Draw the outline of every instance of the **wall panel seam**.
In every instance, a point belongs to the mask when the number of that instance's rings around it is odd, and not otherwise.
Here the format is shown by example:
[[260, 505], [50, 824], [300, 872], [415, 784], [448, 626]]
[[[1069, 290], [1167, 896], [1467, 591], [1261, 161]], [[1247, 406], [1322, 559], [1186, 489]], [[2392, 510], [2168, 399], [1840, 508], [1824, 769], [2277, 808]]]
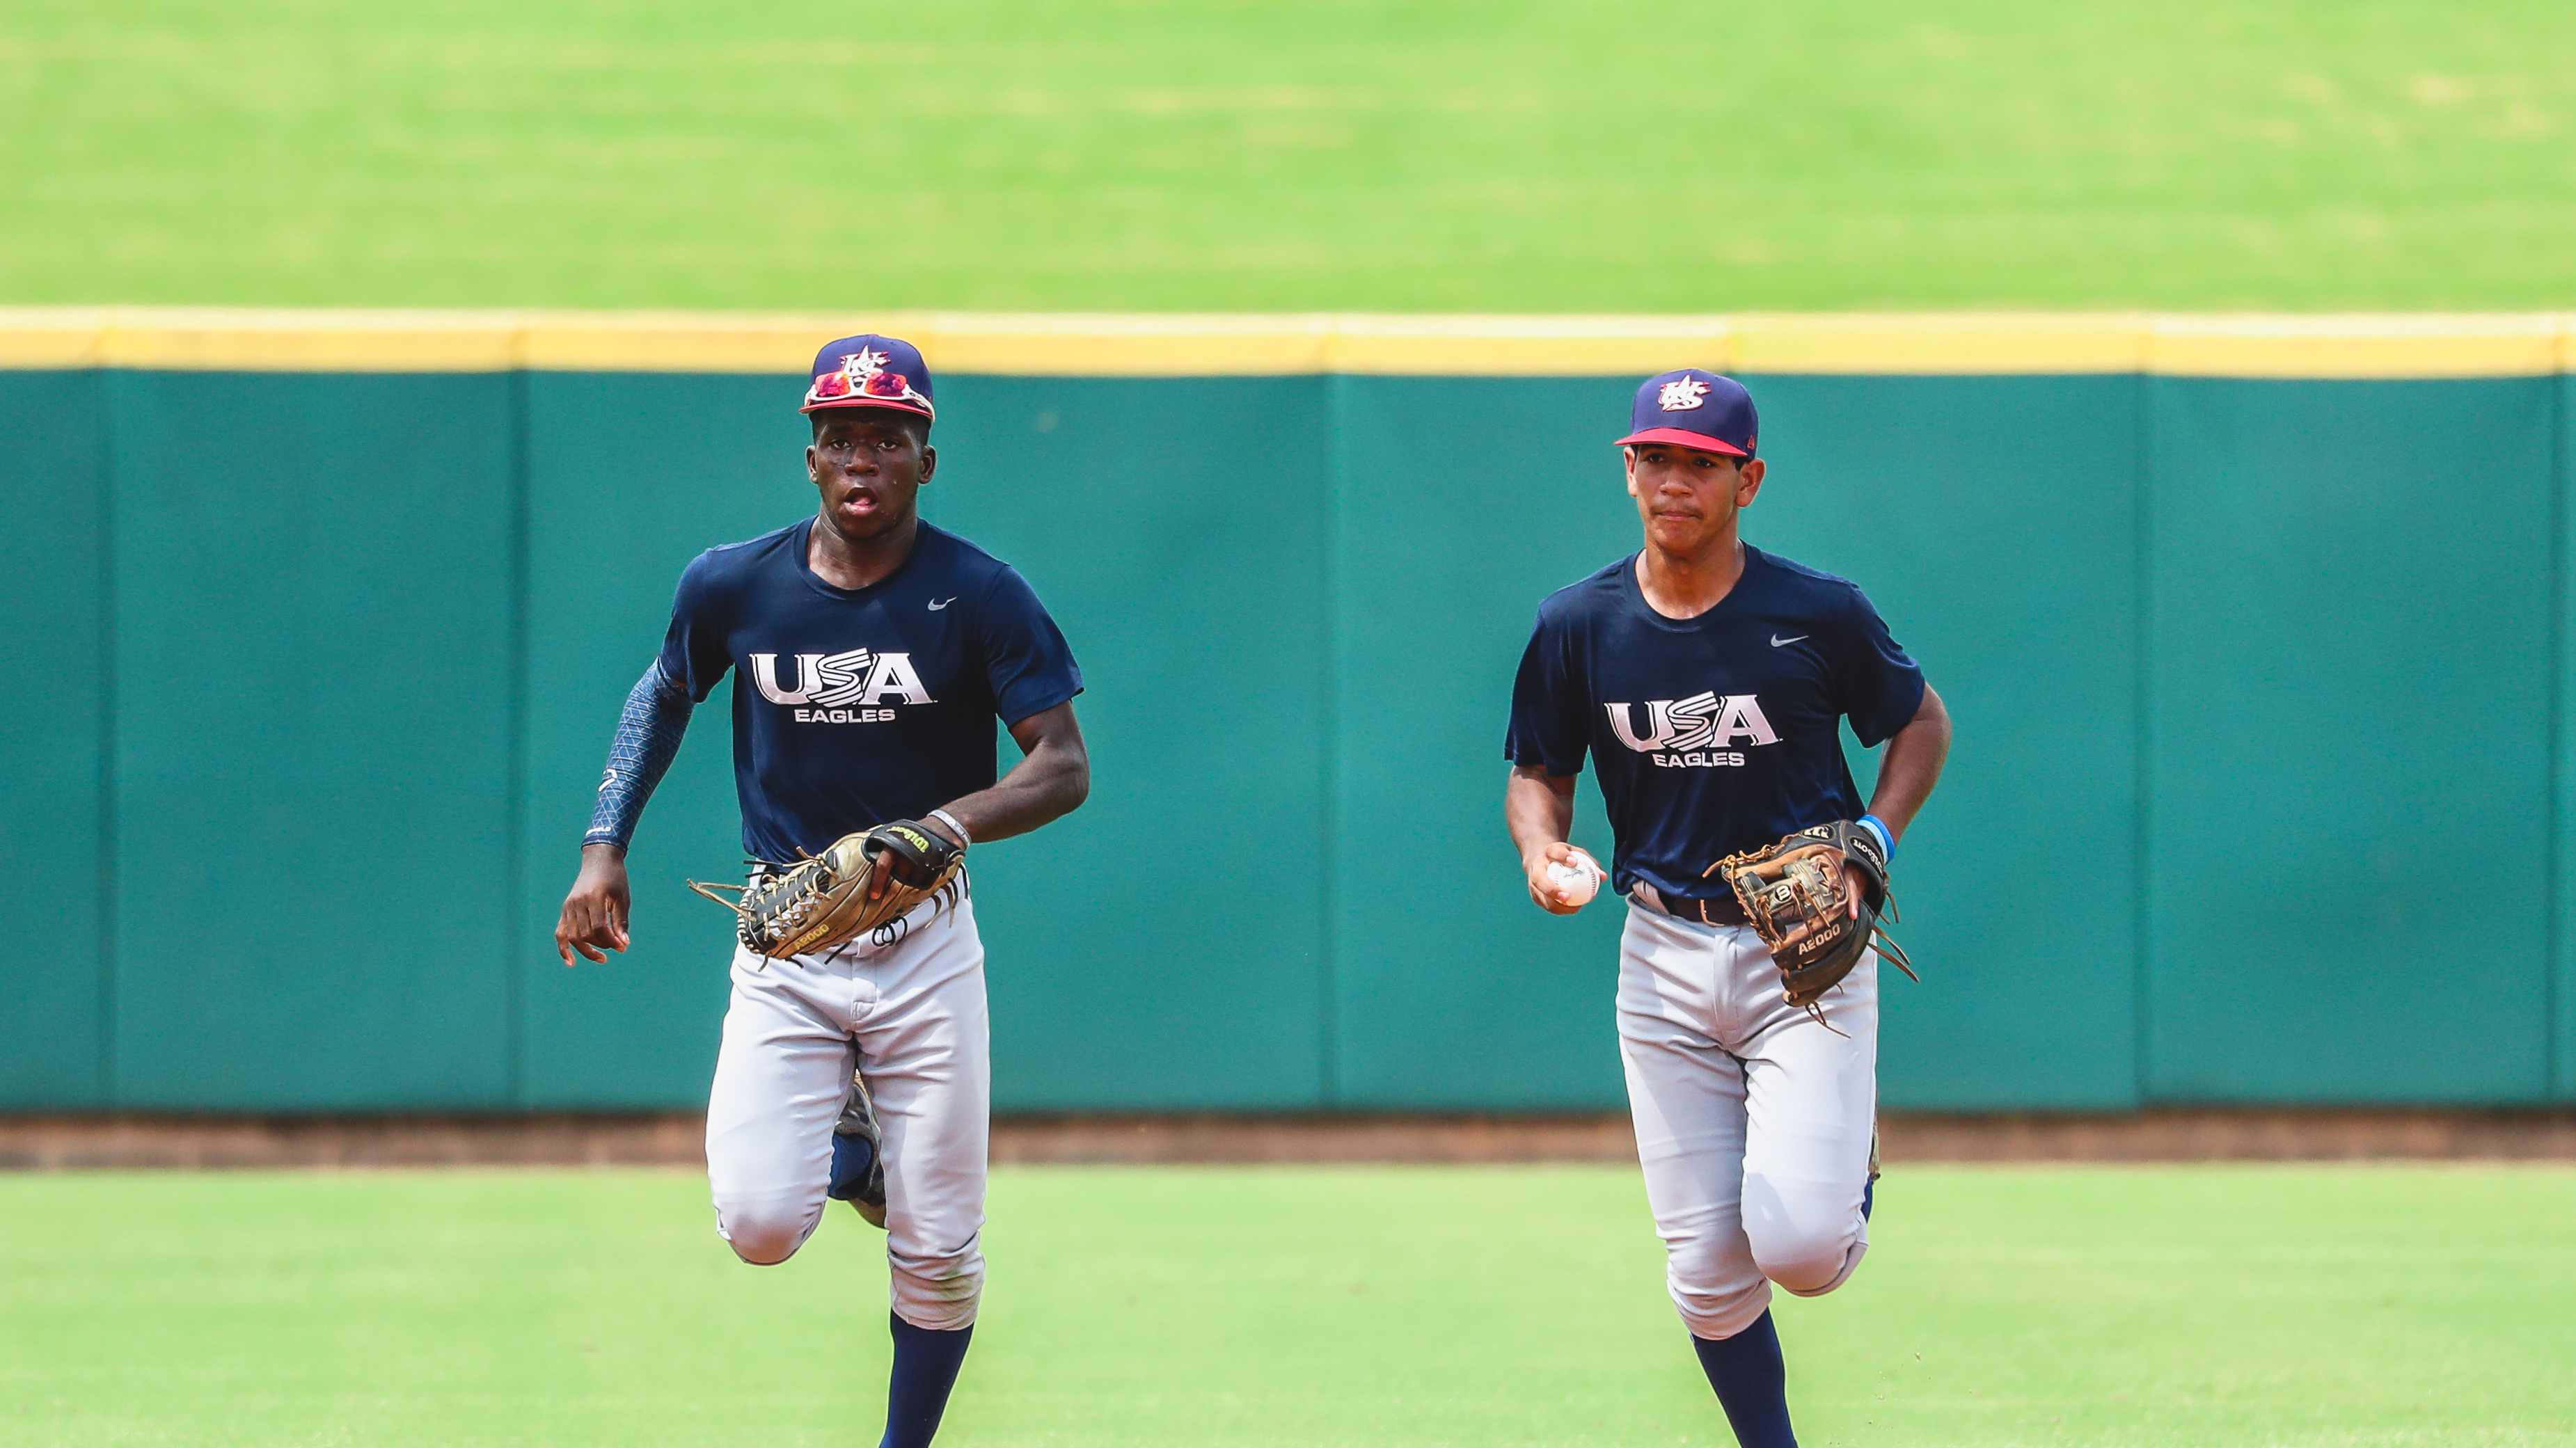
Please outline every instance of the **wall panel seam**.
[[532, 1106], [527, 1094], [526, 1047], [527, 974], [531, 966], [521, 934], [528, 879], [529, 742], [529, 694], [532, 682], [530, 611], [532, 599], [531, 566], [530, 390], [525, 369], [507, 375], [505, 409], [509, 427], [507, 478], [509, 508], [507, 554], [509, 613], [505, 649], [507, 660], [504, 739], [507, 751], [504, 835], [504, 891], [500, 902], [502, 963], [504, 970], [504, 1101], [526, 1110]]
[[2131, 943], [2134, 1102], [2141, 1107], [2152, 1099], [2152, 856], [2154, 815], [2152, 710], [2154, 525], [2153, 442], [2157, 383], [2143, 372], [2136, 377], [2131, 466], [2133, 557], [2133, 625], [2132, 730], [2134, 805], [2132, 828], [2133, 870], [2133, 931]]
[[1322, 380], [1322, 409], [1325, 485], [1318, 556], [1322, 643], [1318, 683], [1321, 793], [1318, 941], [1319, 1104], [1330, 1109], [1344, 1098], [1339, 1040], [1339, 904], [1343, 854], [1340, 848], [1343, 776], [1341, 679], [1344, 639], [1344, 612], [1338, 589], [1343, 531], [1342, 494], [1347, 482], [1342, 425], [1346, 388], [1338, 376]]
[[2551, 505], [2550, 552], [2551, 597], [2549, 658], [2553, 665], [2553, 686], [2548, 693], [2547, 770], [2548, 827], [2544, 849], [2547, 864], [2546, 917], [2544, 924], [2544, 1081], [2547, 1094], [2563, 1099], [2576, 1094], [2565, 1038], [2570, 1032], [2567, 992], [2570, 893], [2565, 835], [2571, 823], [2568, 759], [2570, 748], [2571, 690], [2576, 688], [2570, 665], [2568, 525], [2570, 512], [2569, 381], [2564, 374], [2548, 392]]
[[111, 374], [94, 370], [99, 455], [92, 477], [97, 490], [99, 615], [98, 622], [98, 734], [97, 785], [99, 888], [96, 898], [96, 936], [98, 956], [97, 1101], [104, 1107], [119, 1102], [117, 1037], [120, 955], [118, 929], [120, 862], [116, 824], [118, 787], [117, 666], [120, 617], [116, 579], [115, 403], [117, 392]]

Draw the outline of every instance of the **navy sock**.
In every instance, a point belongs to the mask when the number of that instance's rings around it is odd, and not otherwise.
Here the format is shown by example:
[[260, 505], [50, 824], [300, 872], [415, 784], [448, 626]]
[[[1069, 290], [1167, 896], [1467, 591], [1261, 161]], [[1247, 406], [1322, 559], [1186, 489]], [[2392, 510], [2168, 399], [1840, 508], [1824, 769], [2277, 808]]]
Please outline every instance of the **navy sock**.
[[832, 1162], [827, 1194], [831, 1199], [848, 1201], [854, 1199], [866, 1182], [875, 1157], [875, 1147], [861, 1136], [835, 1134], [832, 1141]]
[[1869, 1220], [1873, 1205], [1875, 1182], [1871, 1180], [1865, 1184], [1861, 1211], [1865, 1221]]
[[1691, 1339], [1705, 1373], [1742, 1448], [1796, 1448], [1785, 1396], [1785, 1365], [1772, 1315], [1767, 1309], [1750, 1327], [1725, 1340]]
[[887, 1422], [880, 1448], [925, 1448], [932, 1442], [971, 1339], [972, 1326], [951, 1331], [939, 1331], [917, 1327], [890, 1313], [889, 1317], [894, 1349], [888, 1400]]

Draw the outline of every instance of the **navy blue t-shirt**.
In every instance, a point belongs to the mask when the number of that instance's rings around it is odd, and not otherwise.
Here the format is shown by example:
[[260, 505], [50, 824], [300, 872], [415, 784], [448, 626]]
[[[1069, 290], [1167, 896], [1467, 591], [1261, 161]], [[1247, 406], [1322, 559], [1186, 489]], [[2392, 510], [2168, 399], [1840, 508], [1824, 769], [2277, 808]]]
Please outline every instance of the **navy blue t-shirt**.
[[756, 858], [779, 862], [818, 852], [844, 834], [927, 811], [996, 783], [997, 720], [1010, 725], [1073, 699], [1082, 689], [1081, 675], [1062, 634], [1020, 573], [955, 535], [922, 523], [910, 556], [892, 575], [863, 589], [840, 589], [817, 576], [807, 563], [810, 517], [784, 529], [702, 553], [683, 571], [660, 660], [663, 670], [701, 702], [730, 668], [742, 671], [733, 693], [736, 772], [745, 851]]
[[1666, 618], [1646, 603], [1632, 555], [1546, 598], [1516, 678], [1506, 752], [1513, 763], [1571, 777], [1593, 756], [1614, 836], [1613, 886], [1624, 893], [1641, 878], [1669, 898], [1720, 898], [1728, 892], [1701, 872], [1722, 856], [1771, 842], [1799, 827], [1858, 816], [1863, 808], [1842, 752], [1838, 723], [1846, 716], [1864, 746], [1874, 746], [1908, 723], [1923, 697], [1924, 678], [1856, 585], [1746, 545], [1742, 578], [1716, 606], [1689, 621]]

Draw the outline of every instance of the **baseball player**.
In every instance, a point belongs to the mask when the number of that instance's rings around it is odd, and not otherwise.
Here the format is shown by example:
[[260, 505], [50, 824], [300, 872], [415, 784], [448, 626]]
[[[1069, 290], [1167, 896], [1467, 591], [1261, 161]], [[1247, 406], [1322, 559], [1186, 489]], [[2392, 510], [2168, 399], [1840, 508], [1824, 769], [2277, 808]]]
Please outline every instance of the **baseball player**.
[[[1771, 953], [1710, 865], [1809, 826], [1852, 819], [1891, 849], [1932, 790], [1949, 748], [1950, 723], [1938, 697], [1855, 585], [1742, 543], [1738, 518], [1763, 487], [1754, 401], [1729, 378], [1687, 368], [1647, 379], [1636, 395], [1630, 432], [1618, 441], [1645, 536], [1643, 549], [1546, 598], [1517, 674], [1508, 733], [1507, 819], [1535, 904], [1555, 914], [1573, 914], [1601, 881], [1597, 864], [1567, 843], [1577, 773], [1593, 757], [1616, 845], [1609, 880], [1628, 905], [1615, 1013], [1648, 1200], [1668, 1256], [1667, 1287], [1738, 1441], [1747, 1448], [1793, 1445], [1769, 1289], [1820, 1295], [1848, 1281], [1865, 1251], [1874, 1183], [1878, 958], [1869, 953], [1809, 1010], [1790, 1005]], [[1846, 718], [1864, 746], [1887, 745], [1866, 813], [1843, 756], [1837, 727]]]
[[[1088, 792], [1088, 758], [1072, 705], [1082, 679], [1063, 636], [1018, 571], [918, 517], [917, 492], [934, 478], [932, 380], [916, 348], [896, 338], [865, 334], [829, 343], [815, 358], [802, 409], [812, 421], [805, 462], [820, 510], [784, 529], [703, 552], [683, 571], [663, 648], [627, 699], [555, 941], [565, 962], [628, 946], [629, 889], [623, 854], [648, 797], [677, 749], [692, 708], [732, 669], [734, 750], [744, 846], [758, 879], [860, 830], [896, 837], [938, 869], [974, 845], [1031, 831], [1079, 806]], [[968, 1346], [982, 1285], [990, 1068], [984, 956], [963, 875], [937, 897], [834, 949], [772, 960], [739, 948], [708, 1107], [706, 1155], [719, 1233], [745, 1263], [783, 1263], [815, 1229], [830, 1197], [850, 1201], [888, 1234], [894, 1351], [883, 1445], [910, 1448], [931, 1442]], [[997, 783], [996, 717], [1024, 755]]]

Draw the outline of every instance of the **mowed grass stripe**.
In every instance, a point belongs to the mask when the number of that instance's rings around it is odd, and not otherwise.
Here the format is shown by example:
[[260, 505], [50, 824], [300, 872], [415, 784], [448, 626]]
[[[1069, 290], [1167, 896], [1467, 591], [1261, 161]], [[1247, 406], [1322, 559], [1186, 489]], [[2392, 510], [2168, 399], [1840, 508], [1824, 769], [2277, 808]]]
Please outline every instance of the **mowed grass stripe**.
[[[743, 1268], [713, 1236], [702, 1180], [690, 1172], [607, 1171], [22, 1176], [0, 1180], [0, 1412], [25, 1444], [844, 1444], [873, 1434], [886, 1360], [882, 1239], [841, 1209], [787, 1267]], [[2576, 1170], [2535, 1167], [1931, 1169], [1899, 1165], [1883, 1185], [1871, 1259], [1845, 1292], [1779, 1306], [1806, 1442], [1908, 1445], [2543, 1445], [2575, 1437]], [[1618, 1444], [1715, 1442], [1722, 1427], [1660, 1287], [1660, 1255], [1631, 1169], [1501, 1168], [1005, 1169], [994, 1180], [987, 1310], [943, 1443], [971, 1445]]]
[[2566, 307], [2576, 235], [2576, 10], [2538, 0], [2065, 4], [1993, 0], [1936, 11], [1879, 0], [1828, 7], [1592, 7], [1529, 1], [1259, 6], [1220, 0], [990, 0], [845, 12], [604, 0], [572, 8], [472, 0], [432, 7], [353, 7], [316, 0], [25, 0], [0, 16], [1, 301], [581, 307], [1700, 312], [1941, 308], [2522, 309]]

